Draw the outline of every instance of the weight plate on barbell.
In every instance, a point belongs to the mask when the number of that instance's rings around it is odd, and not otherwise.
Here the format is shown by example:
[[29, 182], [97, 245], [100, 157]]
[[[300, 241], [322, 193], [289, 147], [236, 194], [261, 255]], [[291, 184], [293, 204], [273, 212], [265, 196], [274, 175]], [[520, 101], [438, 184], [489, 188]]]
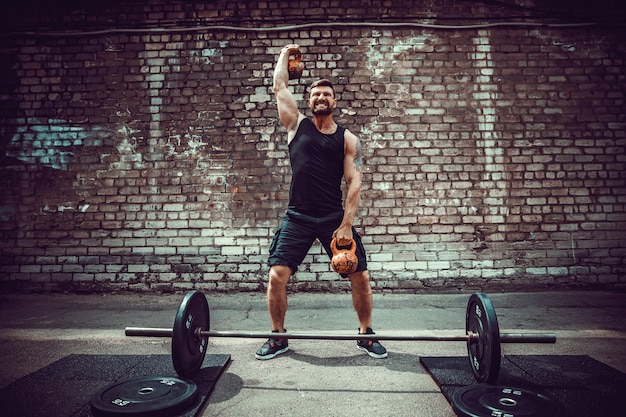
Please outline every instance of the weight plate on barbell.
[[91, 403], [92, 414], [97, 417], [131, 416], [136, 417], [171, 416], [179, 413], [193, 406], [196, 402], [197, 388], [195, 383], [177, 378], [157, 376], [153, 377], [139, 377], [126, 380], [109, 385], [98, 391], [92, 396]]
[[199, 337], [196, 332], [198, 328], [208, 331], [210, 330], [210, 315], [208, 303], [205, 296], [201, 292], [193, 290], [187, 293], [181, 302], [178, 309], [174, 322], [171, 345], [173, 366], [179, 376], [191, 378], [199, 371], [205, 358], [208, 341], [208, 337]]
[[499, 373], [501, 361], [501, 351], [499, 327], [495, 310], [491, 301], [487, 295], [483, 293], [473, 293], [469, 299], [466, 312], [466, 332], [477, 334], [477, 338], [470, 338], [467, 343], [468, 355], [473, 373], [476, 379], [480, 383], [484, 383], [495, 384]]
[[484, 384], [477, 384], [458, 389], [452, 396], [452, 405], [457, 416], [464, 417], [488, 417], [499, 416], [504, 417], [508, 416], [523, 417], [561, 417], [565, 415], [565, 409], [553, 399], [543, 394], [524, 389]]

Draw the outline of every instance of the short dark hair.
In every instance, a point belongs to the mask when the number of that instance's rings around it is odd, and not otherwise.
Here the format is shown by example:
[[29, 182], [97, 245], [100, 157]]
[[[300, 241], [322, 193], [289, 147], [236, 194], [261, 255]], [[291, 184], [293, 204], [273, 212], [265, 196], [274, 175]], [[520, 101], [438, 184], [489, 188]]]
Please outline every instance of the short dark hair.
[[330, 87], [333, 92], [333, 96], [335, 96], [335, 90], [333, 85], [331, 81], [327, 79], [319, 79], [311, 84], [309, 89], [309, 93], [313, 88], [318, 87], [326, 86], [324, 87]]

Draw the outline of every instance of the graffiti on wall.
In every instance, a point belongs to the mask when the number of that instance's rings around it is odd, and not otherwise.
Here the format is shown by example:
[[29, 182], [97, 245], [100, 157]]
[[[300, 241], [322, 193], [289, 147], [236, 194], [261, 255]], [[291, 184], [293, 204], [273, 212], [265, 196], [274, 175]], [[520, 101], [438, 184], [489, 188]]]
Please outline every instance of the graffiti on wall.
[[51, 119], [28, 118], [14, 121], [16, 129], [7, 146], [6, 156], [31, 164], [37, 164], [47, 167], [60, 170], [67, 170], [74, 159], [76, 148], [88, 146], [101, 146], [108, 133], [104, 128], [96, 126], [83, 127], [69, 124], [66, 120], [58, 119]]

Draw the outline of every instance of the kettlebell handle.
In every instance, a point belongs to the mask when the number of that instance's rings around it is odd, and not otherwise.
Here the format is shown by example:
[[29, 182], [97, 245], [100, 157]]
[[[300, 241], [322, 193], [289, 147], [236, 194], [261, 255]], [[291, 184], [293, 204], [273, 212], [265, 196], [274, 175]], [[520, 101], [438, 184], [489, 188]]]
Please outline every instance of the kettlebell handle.
[[[345, 250], [348, 250], [353, 253], [356, 253], [356, 243], [353, 238], [348, 246], [347, 244]], [[337, 240], [338, 239], [334, 238], [331, 241], [331, 249], [334, 255], [335, 254], [336, 254], [339, 250], [337, 246]]]

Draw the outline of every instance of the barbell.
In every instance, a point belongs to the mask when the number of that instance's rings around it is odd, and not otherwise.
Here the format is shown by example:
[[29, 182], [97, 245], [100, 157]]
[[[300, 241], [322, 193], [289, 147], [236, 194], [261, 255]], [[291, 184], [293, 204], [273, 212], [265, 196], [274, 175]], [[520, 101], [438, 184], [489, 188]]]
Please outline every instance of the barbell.
[[[465, 334], [451, 335], [436, 335], [425, 332], [408, 335], [388, 335], [292, 333], [281, 333], [279, 338], [326, 340], [377, 340], [400, 341], [466, 341], [471, 370], [479, 383], [495, 384], [498, 376], [501, 362], [501, 343], [556, 343], [556, 335], [552, 333], [500, 333], [495, 310], [489, 297], [483, 293], [475, 293], [470, 296], [467, 306]], [[193, 378], [200, 369], [204, 361], [210, 337], [238, 338], [277, 338], [277, 333], [260, 333], [232, 331], [210, 331], [210, 312], [208, 302], [203, 293], [195, 290], [188, 292], [183, 298], [176, 313], [173, 328], [125, 327], [125, 336], [158, 337], [171, 337], [172, 364], [179, 376]]]

